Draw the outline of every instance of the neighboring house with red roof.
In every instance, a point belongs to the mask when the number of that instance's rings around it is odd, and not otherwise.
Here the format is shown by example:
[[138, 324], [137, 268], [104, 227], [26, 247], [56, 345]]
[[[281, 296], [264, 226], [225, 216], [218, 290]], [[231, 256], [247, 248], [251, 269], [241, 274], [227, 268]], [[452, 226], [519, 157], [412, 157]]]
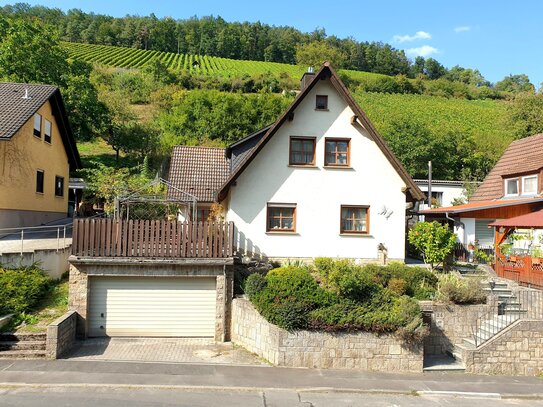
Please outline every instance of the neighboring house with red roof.
[[513, 141], [479, 187], [466, 205], [445, 207], [422, 211], [427, 220], [436, 219], [447, 220], [454, 225], [456, 233], [460, 242], [466, 245], [478, 242], [480, 246], [488, 246], [493, 247], [495, 241], [494, 228], [488, 226], [497, 220], [508, 219], [537, 211], [543, 208], [543, 133], [515, 141]]
[[311, 258], [322, 256], [376, 260], [386, 251], [388, 258], [403, 260], [405, 255], [406, 210], [425, 198], [423, 194], [377, 132], [330, 65], [326, 62], [317, 73], [309, 72], [302, 77], [302, 89], [291, 105], [276, 122], [232, 144], [225, 149], [180, 146], [173, 149], [169, 180], [175, 188], [198, 198], [199, 219], [205, 218], [207, 208], [214, 202], [221, 203], [225, 219], [234, 222], [236, 236], [235, 245], [239, 255], [279, 259], [292, 258]]

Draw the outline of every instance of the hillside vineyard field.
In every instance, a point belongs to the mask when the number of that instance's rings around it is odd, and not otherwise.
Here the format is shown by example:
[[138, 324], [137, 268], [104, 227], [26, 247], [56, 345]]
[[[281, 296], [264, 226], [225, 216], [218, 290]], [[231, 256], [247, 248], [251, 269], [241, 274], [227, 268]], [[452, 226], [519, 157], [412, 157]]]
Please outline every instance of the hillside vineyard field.
[[[479, 150], [485, 150], [495, 157], [499, 157], [514, 137], [511, 129], [506, 122], [507, 112], [506, 102], [490, 100], [468, 100], [416, 94], [394, 94], [361, 92], [351, 89], [356, 99], [380, 132], [385, 132], [394, 123], [403, 119], [414, 118], [426, 126], [435, 134], [444, 134], [450, 131], [473, 136]], [[182, 54], [103, 45], [64, 42], [63, 44], [71, 58], [105, 66], [129, 69], [139, 69], [158, 59], [171, 70], [184, 70], [197, 74], [228, 77], [239, 77], [245, 75], [285, 74], [295, 79], [301, 78], [307, 67], [271, 62], [238, 60], [216, 57]], [[365, 77], [381, 77], [385, 75], [356, 71], [340, 70], [338, 71], [355, 80]]]

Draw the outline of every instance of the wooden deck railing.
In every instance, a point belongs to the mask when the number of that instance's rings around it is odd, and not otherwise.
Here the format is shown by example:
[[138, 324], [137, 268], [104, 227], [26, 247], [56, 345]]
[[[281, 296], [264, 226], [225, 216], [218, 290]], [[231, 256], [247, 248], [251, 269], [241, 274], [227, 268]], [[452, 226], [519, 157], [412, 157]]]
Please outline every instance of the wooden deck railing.
[[497, 256], [495, 268], [496, 274], [500, 277], [506, 278], [517, 282], [522, 285], [535, 288], [543, 289], [543, 264], [541, 259], [533, 258], [530, 256], [505, 256], [497, 252]]
[[233, 256], [233, 247], [234, 227], [232, 222], [183, 222], [159, 220], [134, 220], [92, 219], [76, 219], [74, 223], [72, 249], [72, 255], [83, 257], [118, 257], [171, 258], [224, 258]]

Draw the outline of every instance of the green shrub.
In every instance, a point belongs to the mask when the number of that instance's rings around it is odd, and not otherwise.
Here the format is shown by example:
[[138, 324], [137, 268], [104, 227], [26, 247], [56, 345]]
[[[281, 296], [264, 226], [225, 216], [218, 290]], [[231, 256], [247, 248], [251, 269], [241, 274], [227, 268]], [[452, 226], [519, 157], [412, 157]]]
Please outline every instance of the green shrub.
[[337, 281], [338, 292], [341, 297], [348, 298], [360, 302], [366, 302], [370, 300], [382, 289], [364, 269], [357, 267], [349, 271], [338, 276]]
[[245, 281], [244, 287], [244, 291], [246, 295], [247, 295], [249, 299], [254, 298], [255, 295], [259, 293], [264, 289], [266, 285], [266, 281], [264, 277], [258, 273], [254, 273], [249, 275]]
[[35, 267], [30, 267], [19, 269], [0, 269], [0, 315], [11, 313], [21, 313], [30, 310], [43, 296], [46, 292], [49, 286], [49, 280], [42, 270]]
[[438, 300], [460, 304], [481, 304], [486, 302], [486, 295], [482, 288], [481, 284], [477, 281], [463, 279], [451, 274], [447, 274], [439, 277], [437, 296]]
[[406, 292], [407, 286], [407, 282], [404, 280], [400, 278], [393, 278], [389, 280], [388, 284], [388, 288], [395, 294], [400, 296], [405, 294]]

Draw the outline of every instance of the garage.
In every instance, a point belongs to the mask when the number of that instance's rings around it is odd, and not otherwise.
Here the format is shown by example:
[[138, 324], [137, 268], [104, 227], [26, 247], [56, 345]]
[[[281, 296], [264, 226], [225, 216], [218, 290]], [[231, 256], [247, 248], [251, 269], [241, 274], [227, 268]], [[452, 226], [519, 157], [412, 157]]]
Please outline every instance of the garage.
[[214, 337], [216, 318], [216, 278], [204, 277], [91, 277], [89, 281], [90, 285], [90, 296], [88, 318], [88, 336], [137, 336], [160, 337]]

